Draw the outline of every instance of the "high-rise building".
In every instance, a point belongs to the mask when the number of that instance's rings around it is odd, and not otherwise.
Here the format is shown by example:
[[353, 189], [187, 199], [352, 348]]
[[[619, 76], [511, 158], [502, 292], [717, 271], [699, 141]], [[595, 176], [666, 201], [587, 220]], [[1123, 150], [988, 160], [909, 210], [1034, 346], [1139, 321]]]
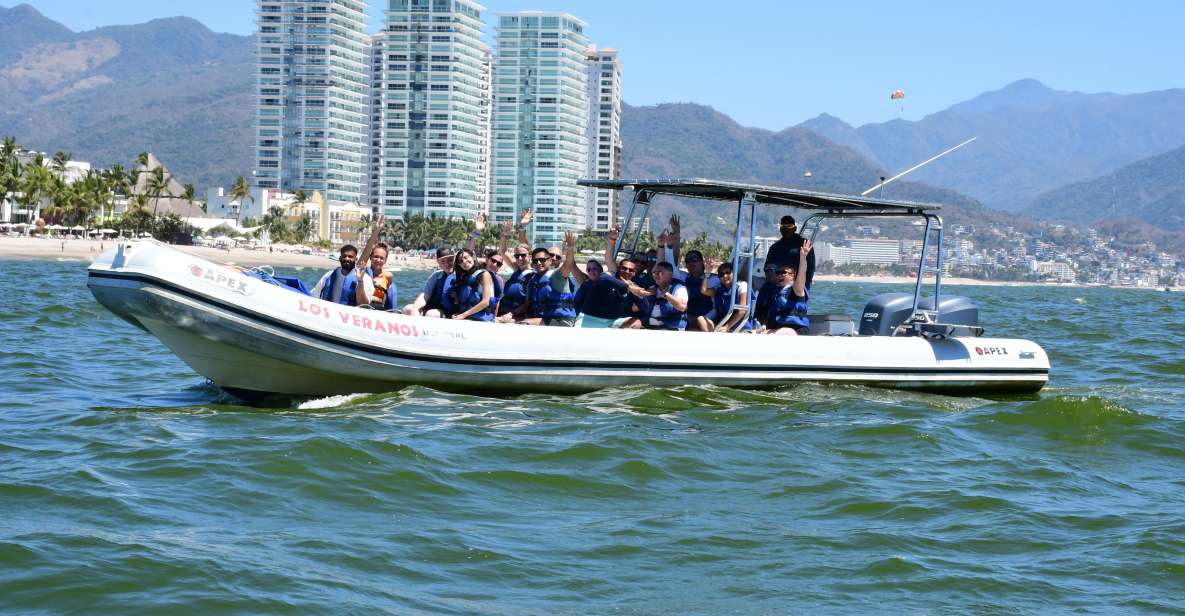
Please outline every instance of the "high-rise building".
[[257, 0], [257, 99], [254, 186], [292, 192], [302, 188], [307, 192], [320, 191], [331, 206], [360, 204], [364, 198], [367, 165], [365, 159], [368, 95], [366, 2], [362, 0]]
[[524, 209], [532, 209], [536, 215], [531, 231], [535, 244], [561, 242], [565, 230], [581, 231], [587, 223], [587, 192], [575, 182], [587, 172], [588, 146], [587, 134], [588, 106], [585, 23], [570, 14], [532, 11], [498, 14], [497, 37], [498, 56], [494, 72], [493, 179], [491, 212], [494, 222], [513, 219]]
[[[621, 112], [621, 64], [616, 50], [590, 47], [586, 55], [587, 68], [589, 111], [587, 123], [587, 135], [589, 150], [586, 176], [592, 178], [607, 179], [620, 177], [622, 145], [620, 134]], [[586, 188], [587, 198], [587, 226], [597, 233], [607, 233], [614, 224], [619, 224], [618, 190]]]
[[390, 217], [417, 214], [470, 218], [488, 207], [490, 93], [490, 47], [482, 41], [482, 6], [470, 0], [389, 0], [385, 31], [375, 37], [371, 63], [373, 78], [370, 151], [370, 202]]

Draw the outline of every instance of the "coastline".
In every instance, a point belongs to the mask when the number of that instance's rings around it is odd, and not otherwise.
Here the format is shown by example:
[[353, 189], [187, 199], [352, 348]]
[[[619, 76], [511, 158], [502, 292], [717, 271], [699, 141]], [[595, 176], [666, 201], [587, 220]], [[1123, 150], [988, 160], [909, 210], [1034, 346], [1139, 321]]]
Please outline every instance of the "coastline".
[[[62, 260], [81, 261], [89, 264], [105, 250], [115, 247], [115, 240], [68, 239], [0, 236], [0, 259], [27, 260]], [[285, 267], [326, 269], [336, 262], [330, 258], [331, 252], [316, 252], [312, 254], [233, 248], [229, 250], [207, 247], [174, 245], [178, 250], [219, 263], [251, 267], [267, 265]], [[1084, 288], [1107, 288], [1162, 291], [1159, 287], [1112, 286], [1095, 284], [985, 280], [956, 277], [943, 277], [943, 286], [998, 286]], [[886, 284], [912, 284], [916, 279], [902, 276], [869, 276], [817, 275], [814, 280], [822, 282], [875, 283]], [[390, 271], [428, 271], [436, 268], [435, 260], [419, 257], [406, 257], [394, 254], [386, 267]], [[924, 284], [933, 284], [933, 277], [926, 277]], [[1179, 293], [1185, 289], [1175, 288]]]
[[[113, 248], [117, 241], [110, 240], [70, 239], [17, 237], [0, 237], [0, 259], [27, 260], [66, 260], [90, 263], [106, 250]], [[316, 252], [309, 254], [233, 248], [229, 250], [208, 247], [172, 245], [179, 250], [218, 263], [239, 265], [249, 267], [268, 265], [279, 267], [313, 268], [328, 269], [337, 261], [330, 259], [330, 252]], [[391, 271], [414, 270], [429, 270], [435, 268], [435, 262], [430, 259], [392, 255], [387, 267]]]

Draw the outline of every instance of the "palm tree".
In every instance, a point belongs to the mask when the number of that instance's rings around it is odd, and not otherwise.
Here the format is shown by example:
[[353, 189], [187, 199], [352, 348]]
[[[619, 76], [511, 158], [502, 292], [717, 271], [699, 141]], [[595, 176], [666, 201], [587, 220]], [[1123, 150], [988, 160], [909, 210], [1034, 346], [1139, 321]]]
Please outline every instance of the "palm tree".
[[32, 224], [36, 222], [40, 214], [40, 202], [51, 189], [53, 177], [43, 163], [42, 157], [38, 154], [31, 164], [26, 166], [22, 175], [22, 179], [19, 190], [22, 194], [20, 201], [26, 213], [27, 222]]
[[300, 243], [307, 241], [314, 231], [314, 225], [312, 216], [307, 213], [303, 213], [298, 220], [295, 226], [294, 233]]
[[163, 195], [172, 198], [177, 197], [170, 192], [169, 187], [168, 178], [165, 174], [163, 167], [159, 166], [152, 170], [146, 188], [146, 193], [153, 198], [153, 217], [156, 217], [160, 199]]
[[239, 176], [232, 185], [229, 197], [232, 202], [238, 201], [238, 206], [235, 207], [235, 212], [236, 224], [238, 222], [244, 198], [253, 202], [253, 199], [250, 194], [250, 189], [244, 176]]
[[303, 211], [303, 206], [309, 201], [309, 196], [304, 189], [298, 189], [294, 195], [292, 206], [296, 213], [298, 214]]
[[187, 209], [186, 223], [188, 224], [188, 215], [191, 210], [196, 197], [195, 192], [195, 186], [191, 183], [186, 183], [184, 187], [181, 199], [185, 200], [189, 206]]
[[63, 177], [66, 170], [68, 161], [72, 158], [72, 153], [61, 151], [57, 151], [53, 156], [51, 164], [51, 168], [57, 173], [59, 177]]
[[17, 155], [19, 147], [14, 138], [10, 136], [5, 138], [0, 146], [0, 205], [18, 192], [21, 184], [22, 166]]

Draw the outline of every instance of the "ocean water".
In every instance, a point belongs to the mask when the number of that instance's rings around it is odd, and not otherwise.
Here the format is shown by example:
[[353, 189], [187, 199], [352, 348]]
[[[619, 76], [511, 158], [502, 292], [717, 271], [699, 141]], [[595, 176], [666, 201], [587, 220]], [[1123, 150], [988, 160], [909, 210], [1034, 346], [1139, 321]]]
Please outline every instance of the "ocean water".
[[[157, 342], [99, 307], [86, 289], [84, 263], [0, 261], [0, 503], [0, 613], [220, 613], [667, 614], [1183, 612], [1185, 607], [1185, 313], [1181, 294], [1103, 289], [968, 287], [947, 289], [977, 300], [990, 335], [1034, 338], [1051, 353], [1052, 383], [1036, 397], [999, 399], [961, 398], [852, 387], [808, 385], [756, 392], [715, 387], [625, 388], [572, 397], [531, 395], [500, 399], [442, 393], [426, 388], [245, 407], [206, 383]], [[890, 285], [818, 283], [813, 305], [854, 315], [867, 298]], [[403, 297], [415, 292], [424, 274], [399, 274]]]

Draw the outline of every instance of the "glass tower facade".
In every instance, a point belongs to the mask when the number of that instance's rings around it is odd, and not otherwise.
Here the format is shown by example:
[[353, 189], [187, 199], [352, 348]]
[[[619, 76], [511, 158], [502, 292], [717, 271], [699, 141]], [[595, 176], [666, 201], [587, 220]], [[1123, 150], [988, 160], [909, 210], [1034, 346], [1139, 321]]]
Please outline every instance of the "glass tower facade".
[[[621, 64], [616, 50], [589, 48], [587, 55], [589, 113], [587, 124], [587, 137], [589, 145], [588, 163], [586, 176], [591, 178], [608, 179], [620, 177], [622, 145], [620, 133], [621, 117]], [[587, 188], [587, 227], [602, 235], [619, 222], [618, 191], [602, 189]]]
[[264, 188], [276, 188], [285, 192], [320, 191], [330, 205], [358, 205], [365, 199], [368, 87], [366, 2], [359, 0], [257, 0], [257, 98], [254, 185]]
[[497, 36], [498, 58], [494, 69], [493, 104], [493, 162], [491, 215], [495, 222], [516, 218], [523, 209], [533, 209], [536, 219], [530, 230], [534, 244], [560, 243], [566, 230], [581, 231], [587, 224], [587, 192], [575, 183], [588, 169], [588, 76], [584, 22], [567, 13], [531, 12], [498, 14]]
[[469, 0], [388, 0], [385, 31], [375, 37], [372, 55], [371, 149], [369, 158], [370, 204], [391, 217], [415, 214], [470, 218], [488, 209], [490, 93], [491, 48], [482, 41], [482, 13], [485, 7]]

